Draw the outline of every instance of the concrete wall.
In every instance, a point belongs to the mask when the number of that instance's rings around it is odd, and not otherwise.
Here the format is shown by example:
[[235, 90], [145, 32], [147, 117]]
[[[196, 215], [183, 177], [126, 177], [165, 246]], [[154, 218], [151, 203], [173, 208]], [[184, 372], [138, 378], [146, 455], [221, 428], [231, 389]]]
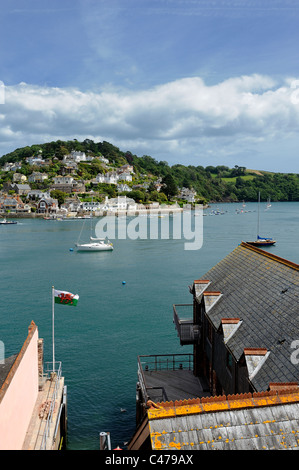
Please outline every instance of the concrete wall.
[[0, 390], [0, 450], [21, 450], [36, 401], [38, 394], [38, 330], [35, 324], [32, 322], [29, 328], [29, 332], [27, 338], [8, 375]]

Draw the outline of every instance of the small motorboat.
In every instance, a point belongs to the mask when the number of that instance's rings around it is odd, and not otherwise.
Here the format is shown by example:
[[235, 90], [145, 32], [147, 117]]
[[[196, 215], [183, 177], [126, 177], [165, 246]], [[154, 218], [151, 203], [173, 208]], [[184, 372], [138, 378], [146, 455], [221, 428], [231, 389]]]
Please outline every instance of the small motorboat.
[[0, 220], [0, 224], [3, 225], [8, 225], [17, 224], [17, 222], [12, 220], [8, 220], [5, 218], [2, 220]]

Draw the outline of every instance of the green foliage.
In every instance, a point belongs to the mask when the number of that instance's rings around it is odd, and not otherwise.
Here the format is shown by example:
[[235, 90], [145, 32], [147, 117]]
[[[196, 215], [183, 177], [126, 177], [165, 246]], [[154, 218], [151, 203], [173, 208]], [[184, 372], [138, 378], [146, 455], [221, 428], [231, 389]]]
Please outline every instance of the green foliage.
[[125, 194], [129, 197], [135, 200], [135, 202], [140, 203], [144, 203], [146, 199], [145, 191], [137, 190], [135, 190]]
[[178, 189], [175, 181], [173, 176], [170, 173], [163, 177], [162, 182], [162, 190], [168, 198], [169, 200], [172, 196], [173, 197], [178, 193]]
[[[12, 179], [12, 172], [1, 172], [1, 168], [7, 162], [22, 162], [22, 167], [19, 172], [27, 176], [32, 172], [32, 168], [26, 163], [25, 158], [40, 154], [44, 159], [50, 159], [49, 166], [37, 170], [47, 172], [49, 177], [48, 184], [61, 168], [63, 156], [74, 150], [89, 153], [94, 156], [103, 156], [109, 160], [110, 165], [118, 167], [128, 163], [134, 166], [134, 170], [136, 177], [135, 181], [152, 181], [147, 191], [137, 191], [128, 193], [128, 196], [142, 202], [153, 201], [165, 202], [176, 197], [179, 188], [193, 188], [197, 193], [197, 201], [256, 201], [260, 190], [262, 201], [270, 197], [272, 201], [299, 201], [299, 175], [293, 174], [258, 172], [250, 172], [244, 167], [236, 165], [231, 169], [225, 165], [211, 166], [199, 166], [177, 164], [170, 167], [166, 161], [159, 161], [148, 155], [138, 157], [129, 151], [123, 152], [117, 147], [106, 141], [96, 143], [90, 139], [80, 142], [75, 139], [70, 141], [56, 141], [20, 148], [0, 157], [0, 187], [7, 181]], [[94, 179], [98, 173], [105, 171], [99, 161], [96, 160], [90, 163], [81, 162], [77, 173], [79, 178], [88, 181]], [[117, 194], [115, 185], [99, 185], [93, 187], [94, 190], [114, 198]], [[160, 192], [156, 191], [154, 184], [158, 178], [162, 179], [163, 186]], [[140, 175], [148, 175], [145, 179]]]
[[51, 191], [50, 195], [53, 199], [57, 199], [58, 203], [59, 207], [60, 206], [64, 203], [67, 196], [67, 194], [66, 193], [61, 191], [62, 190], [55, 190]]

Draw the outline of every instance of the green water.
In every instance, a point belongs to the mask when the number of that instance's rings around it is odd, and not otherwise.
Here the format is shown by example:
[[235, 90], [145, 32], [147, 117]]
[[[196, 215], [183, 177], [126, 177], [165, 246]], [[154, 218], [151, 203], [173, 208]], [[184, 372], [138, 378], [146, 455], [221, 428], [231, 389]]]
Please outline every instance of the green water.
[[[27, 335], [27, 328], [32, 320], [37, 324], [40, 337], [44, 338], [45, 361], [52, 361], [52, 318], [51, 287], [79, 294], [80, 298], [77, 307], [55, 306], [55, 342], [56, 360], [62, 362], [62, 368], [68, 390], [68, 449], [99, 450], [99, 432], [110, 431], [113, 447], [129, 440], [135, 428], [135, 395], [137, 376], [137, 355], [183, 353], [191, 351], [190, 347], [181, 347], [172, 320], [172, 303], [190, 303], [192, 299], [188, 287], [194, 280], [201, 276], [237, 246], [240, 242], [256, 238], [257, 204], [246, 204], [243, 213], [236, 214], [236, 209], [242, 209], [241, 204], [217, 204], [223, 215], [203, 216], [203, 246], [198, 250], [184, 251], [185, 239], [131, 240], [114, 240], [114, 251], [99, 253], [79, 253], [70, 250], [77, 240], [82, 227], [81, 221], [54, 221], [23, 219], [16, 225], [0, 226], [1, 305], [0, 318], [0, 340], [4, 342], [7, 356], [18, 352]], [[277, 245], [267, 249], [280, 256], [299, 264], [299, 203], [273, 203], [268, 212], [261, 203], [260, 218], [261, 235], [273, 236], [277, 241]]]

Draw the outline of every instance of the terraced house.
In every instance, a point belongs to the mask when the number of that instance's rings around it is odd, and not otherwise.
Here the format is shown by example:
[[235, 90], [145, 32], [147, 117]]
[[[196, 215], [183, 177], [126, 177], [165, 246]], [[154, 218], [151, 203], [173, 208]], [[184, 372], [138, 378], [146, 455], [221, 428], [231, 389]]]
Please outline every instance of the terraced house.
[[31, 211], [31, 207], [27, 204], [23, 203], [19, 195], [11, 196], [10, 196], [6, 194], [2, 196], [0, 194], [0, 213], [3, 214], [9, 213], [16, 214], [28, 213]]
[[129, 449], [231, 449], [293, 449], [299, 446], [299, 389], [298, 385], [299, 365], [299, 265], [243, 242], [209, 271], [189, 286], [193, 301], [188, 305], [174, 305], [174, 322], [181, 345], [192, 345], [193, 353], [184, 355], [144, 356], [138, 358], [137, 411], [137, 429], [129, 444]]

